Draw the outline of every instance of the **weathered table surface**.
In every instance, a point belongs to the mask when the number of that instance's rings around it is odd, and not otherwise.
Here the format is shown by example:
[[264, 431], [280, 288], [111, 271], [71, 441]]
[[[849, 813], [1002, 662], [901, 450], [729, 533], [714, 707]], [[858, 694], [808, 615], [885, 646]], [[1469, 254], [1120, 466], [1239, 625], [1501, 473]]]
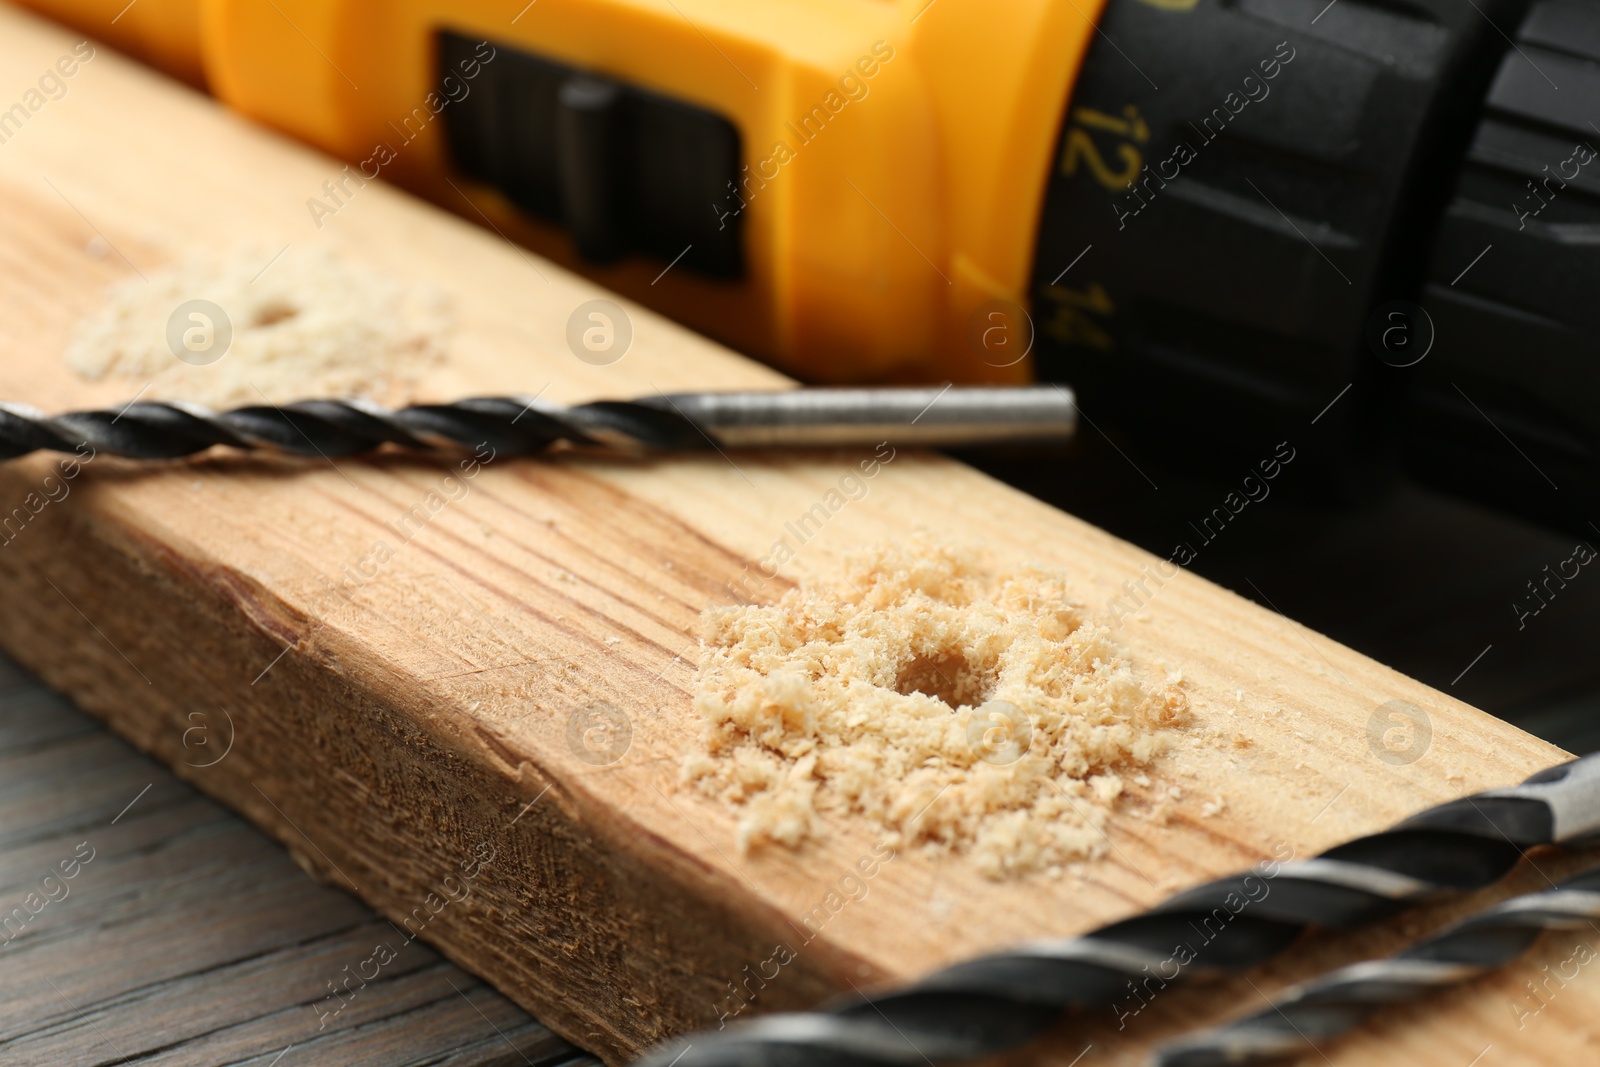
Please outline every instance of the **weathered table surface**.
[[[276, 844], [0, 658], [0, 1061], [12, 1067], [125, 1064], [167, 1067], [350, 1065], [385, 1067], [580, 1067], [597, 1062], [557, 1037], [485, 984], [413, 941], [346, 893], [317, 884]], [[381, 942], [397, 951], [371, 982], [346, 982], [347, 969], [359, 972]], [[211, 758], [198, 733], [190, 738], [200, 760]]]

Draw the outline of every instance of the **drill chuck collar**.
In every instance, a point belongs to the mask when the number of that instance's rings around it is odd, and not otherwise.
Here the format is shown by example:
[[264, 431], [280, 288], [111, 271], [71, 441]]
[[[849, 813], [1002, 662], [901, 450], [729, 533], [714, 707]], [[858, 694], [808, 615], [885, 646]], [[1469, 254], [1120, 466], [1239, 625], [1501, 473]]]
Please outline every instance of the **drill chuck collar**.
[[1041, 219], [1032, 287], [1041, 379], [1070, 382], [1096, 421], [1122, 430], [1156, 461], [1213, 463], [1287, 434], [1317, 446], [1312, 452], [1347, 485], [1366, 484], [1397, 455], [1424, 481], [1575, 526], [1584, 490], [1600, 483], [1600, 363], [1593, 332], [1600, 306], [1584, 286], [1600, 275], [1600, 163], [1591, 163], [1600, 135], [1585, 108], [1600, 96], [1600, 6], [1580, 0], [1414, 0], [1384, 6], [1304, 0], [1110, 0], [1065, 111]]

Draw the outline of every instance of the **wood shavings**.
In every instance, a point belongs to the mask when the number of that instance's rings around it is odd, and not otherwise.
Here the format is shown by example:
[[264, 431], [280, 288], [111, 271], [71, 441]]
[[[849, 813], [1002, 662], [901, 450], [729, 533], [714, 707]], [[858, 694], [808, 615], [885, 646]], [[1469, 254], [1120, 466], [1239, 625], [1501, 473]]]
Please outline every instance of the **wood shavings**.
[[695, 787], [741, 808], [740, 846], [797, 846], [823, 833], [822, 815], [859, 814], [882, 826], [892, 843], [968, 854], [982, 873], [997, 878], [1097, 856], [1107, 847], [1103, 829], [1124, 788], [1123, 774], [1139, 778], [1168, 750], [1187, 717], [1187, 698], [1175, 685], [1149, 685], [1113, 644], [1108, 629], [1087, 621], [1061, 573], [1039, 569], [994, 574], [978, 552], [920, 538], [910, 547], [884, 546], [850, 562], [841, 582], [792, 590], [775, 604], [713, 609], [704, 614], [696, 702], [705, 726], [702, 750], [685, 759], [684, 777]]
[[[371, 270], [344, 263], [319, 250], [293, 248], [275, 260], [271, 249], [246, 249], [195, 259], [120, 282], [109, 289], [104, 307], [80, 322], [67, 351], [67, 363], [87, 379], [120, 378], [135, 388], [150, 384], [143, 397], [182, 399], [217, 406], [288, 402], [314, 396], [360, 397], [397, 403], [428, 367], [442, 360], [454, 319], [449, 300], [440, 289], [405, 284]], [[198, 365], [179, 359], [169, 344], [168, 323], [181, 304], [203, 299], [223, 310], [232, 340], [216, 361]]]

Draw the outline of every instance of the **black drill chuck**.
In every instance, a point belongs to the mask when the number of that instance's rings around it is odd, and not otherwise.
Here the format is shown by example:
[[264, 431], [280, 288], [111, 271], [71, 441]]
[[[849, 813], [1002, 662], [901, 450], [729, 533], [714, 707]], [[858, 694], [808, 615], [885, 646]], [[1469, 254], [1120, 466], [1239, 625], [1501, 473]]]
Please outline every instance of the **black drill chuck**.
[[1592, 162], [1600, 123], [1600, 8], [1586, 0], [1428, 0], [1380, 5], [1323, 0], [1110, 0], [1064, 115], [1039, 231], [1032, 292], [1041, 378], [1073, 383], [1087, 417], [1156, 453], [1205, 469], [1284, 438], [1333, 442], [1313, 453], [1342, 486], [1373, 485], [1402, 461], [1418, 477], [1479, 499], [1571, 523], [1582, 491], [1600, 476], [1600, 360], [1592, 329], [1600, 308], [1585, 290], [1600, 274], [1600, 162]]
[[1600, 6], [1587, 0], [1547, 0], [1533, 6], [1501, 59], [1440, 226], [1420, 301], [1436, 339], [1433, 352], [1416, 366], [1402, 436], [1407, 468], [1422, 480], [1592, 537], [1600, 517], [1592, 508], [1600, 478], [1600, 127]]

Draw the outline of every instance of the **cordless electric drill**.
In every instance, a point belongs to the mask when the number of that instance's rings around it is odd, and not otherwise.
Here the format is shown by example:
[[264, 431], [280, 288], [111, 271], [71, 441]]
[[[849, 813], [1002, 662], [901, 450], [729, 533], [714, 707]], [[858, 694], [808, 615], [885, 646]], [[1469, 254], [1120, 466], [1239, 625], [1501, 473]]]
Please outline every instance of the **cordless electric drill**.
[[239, 110], [328, 149], [350, 166], [306, 200], [307, 227], [324, 228], [377, 176], [410, 186], [715, 337], [812, 381], [1070, 382], [1091, 427], [1151, 453], [1208, 460], [1314, 431], [1346, 473], [1400, 463], [1420, 479], [1546, 520], [1584, 525], [1600, 469], [1600, 302], [1590, 288], [1600, 275], [1600, 5], [1590, 0], [392, 0], [30, 0], [36, 6], [199, 83]]

